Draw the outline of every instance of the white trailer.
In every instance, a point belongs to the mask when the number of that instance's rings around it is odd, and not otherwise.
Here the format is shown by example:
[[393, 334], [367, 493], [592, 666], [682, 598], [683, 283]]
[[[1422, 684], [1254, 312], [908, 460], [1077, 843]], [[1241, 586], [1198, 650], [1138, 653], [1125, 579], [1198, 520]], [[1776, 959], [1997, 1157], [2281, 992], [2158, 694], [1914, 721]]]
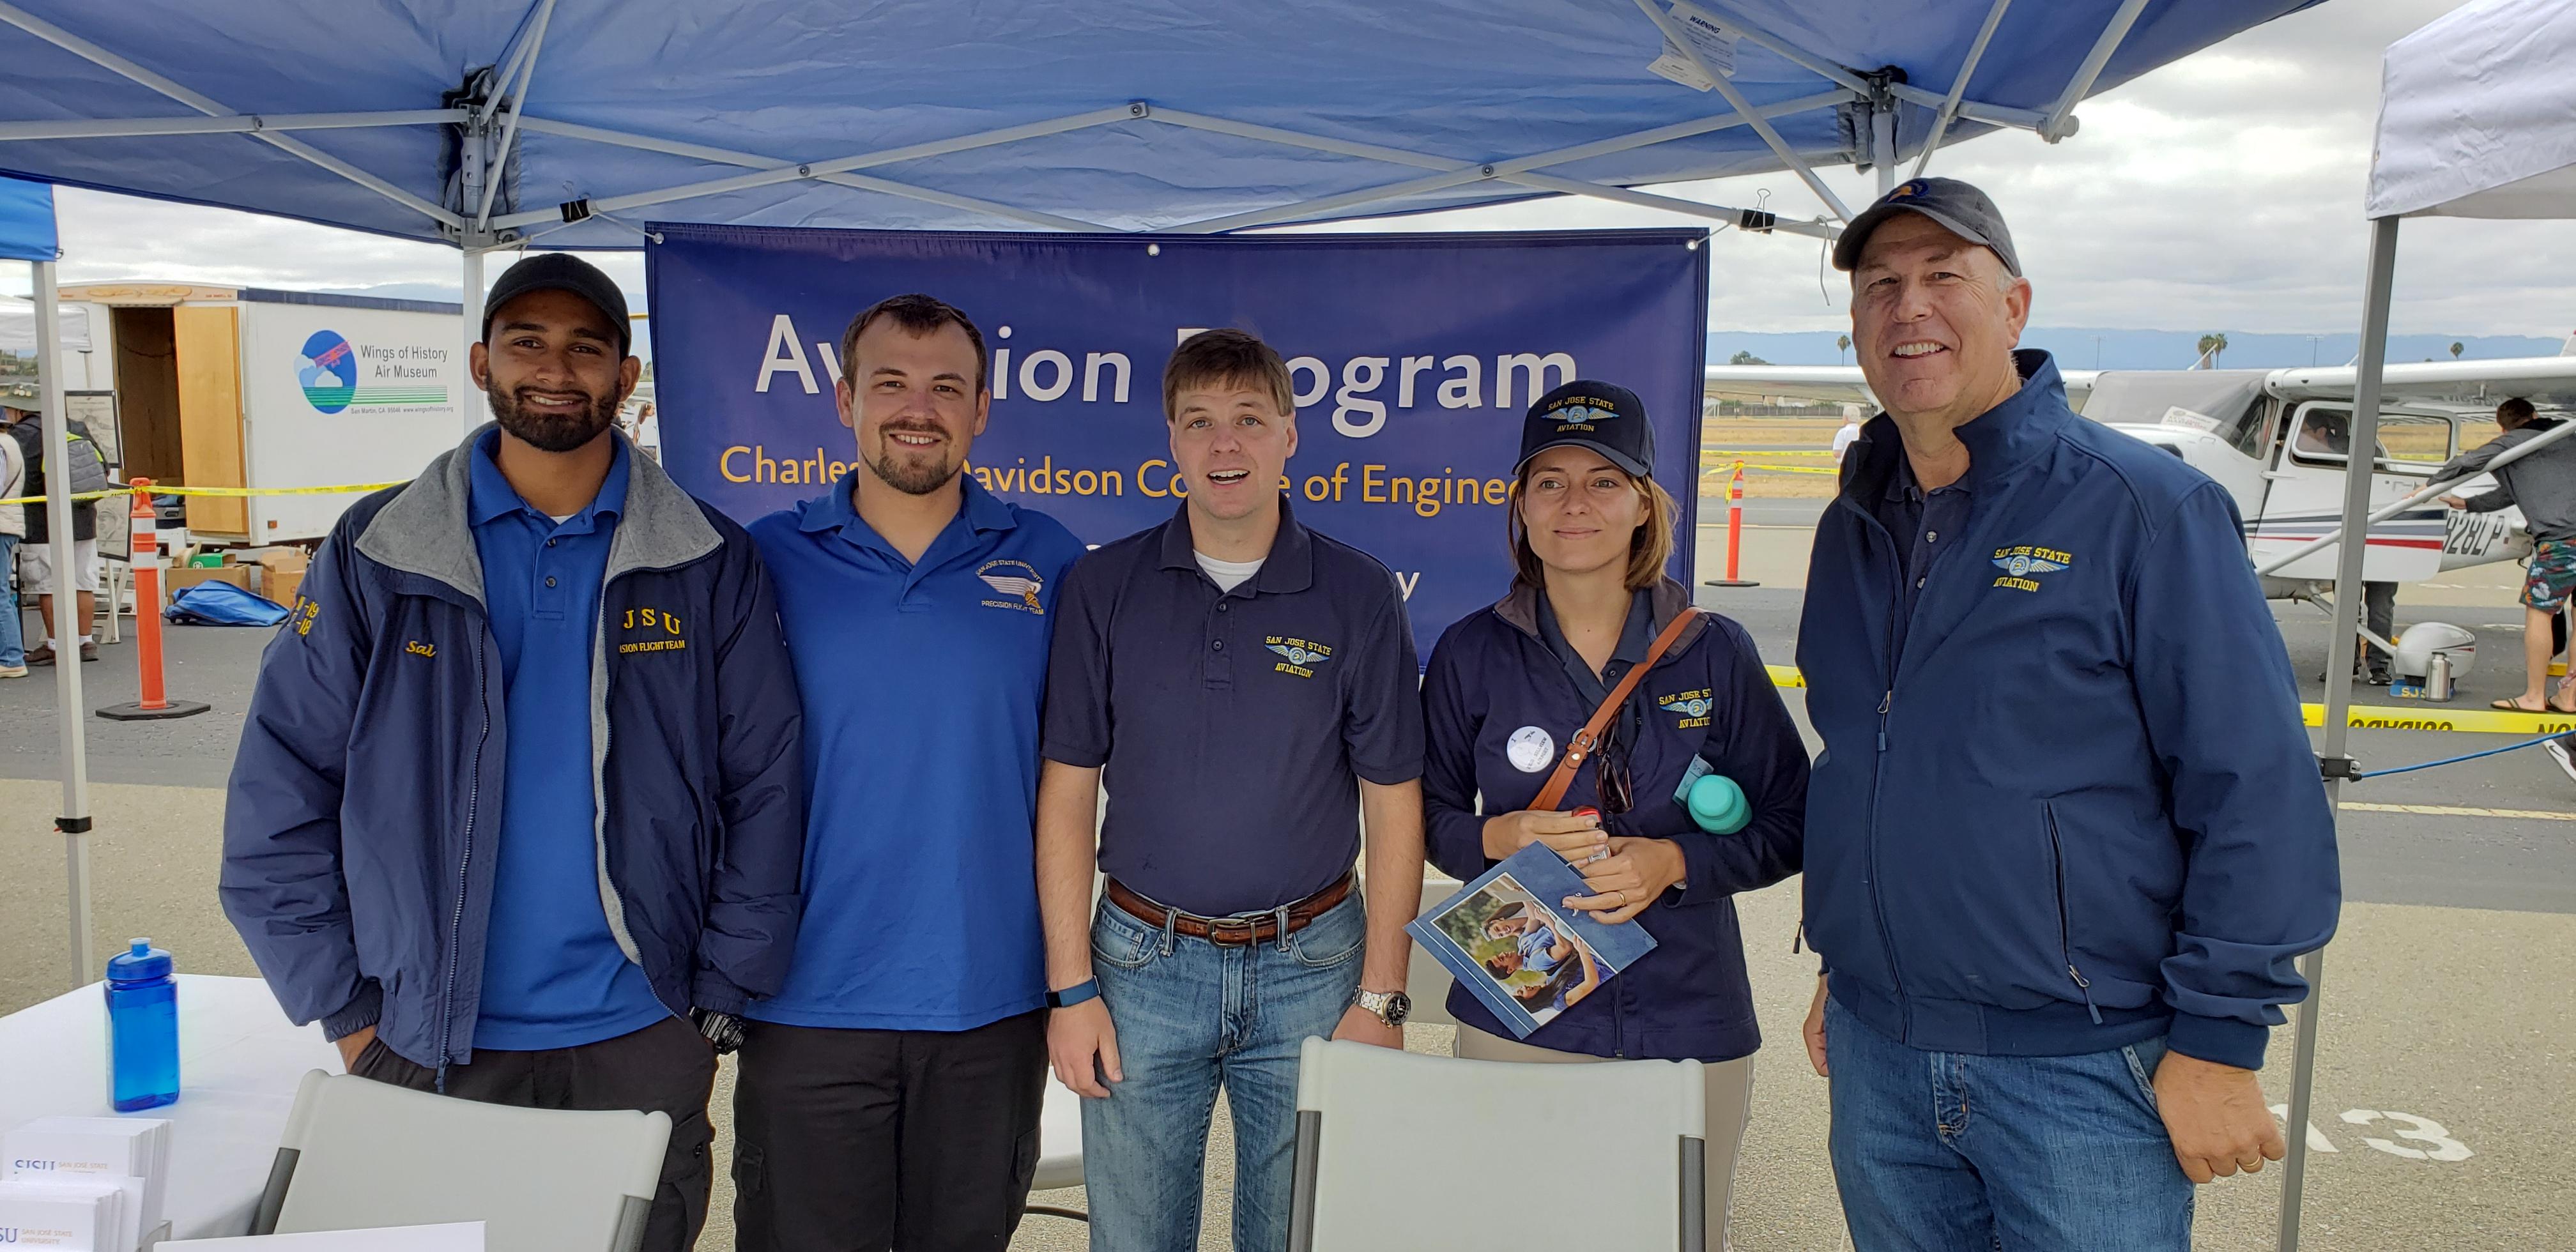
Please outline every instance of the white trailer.
[[[64, 287], [63, 299], [100, 306], [107, 314], [125, 474], [191, 487], [295, 488], [407, 480], [434, 455], [454, 445], [484, 410], [466, 375], [457, 304], [200, 285], [119, 283]], [[266, 544], [319, 540], [358, 496], [352, 493], [188, 498], [188, 527], [200, 539]]]

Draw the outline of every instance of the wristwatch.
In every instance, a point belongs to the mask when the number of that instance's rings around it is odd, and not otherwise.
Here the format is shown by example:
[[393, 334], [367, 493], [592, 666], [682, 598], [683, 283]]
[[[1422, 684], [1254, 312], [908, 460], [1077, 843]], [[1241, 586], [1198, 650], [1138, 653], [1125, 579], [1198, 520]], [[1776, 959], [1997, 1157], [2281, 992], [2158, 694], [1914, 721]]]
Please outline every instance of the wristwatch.
[[1060, 990], [1051, 990], [1045, 993], [1044, 1003], [1049, 1008], [1067, 1008], [1097, 998], [1099, 994], [1097, 979], [1087, 979], [1082, 982]]
[[1402, 991], [1380, 992], [1361, 990], [1354, 994], [1352, 1004], [1375, 1014], [1383, 1024], [1389, 1027], [1401, 1027], [1409, 1017], [1411, 1002], [1408, 994]]
[[700, 1034], [709, 1041], [718, 1056], [735, 1052], [743, 1044], [745, 1031], [741, 1019], [733, 1015], [713, 1010], [700, 1009], [693, 1011], [692, 1016]]

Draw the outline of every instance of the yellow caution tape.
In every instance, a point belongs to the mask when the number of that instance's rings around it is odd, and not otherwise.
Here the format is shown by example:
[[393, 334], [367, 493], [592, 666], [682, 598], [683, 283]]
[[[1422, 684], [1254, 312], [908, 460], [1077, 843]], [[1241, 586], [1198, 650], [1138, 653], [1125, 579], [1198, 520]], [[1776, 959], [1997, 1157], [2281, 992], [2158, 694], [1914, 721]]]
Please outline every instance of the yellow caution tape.
[[2433, 816], [2452, 816], [2536, 820], [2576, 821], [2576, 812], [2481, 808], [2457, 806], [2393, 804], [2344, 801], [2339, 804], [2340, 809]]
[[1712, 464], [1704, 461], [1700, 472], [1704, 475], [1724, 475], [1740, 464], [1747, 470], [1773, 472], [1817, 474], [1839, 474], [1839, 468], [1796, 465], [1745, 463], [1723, 461]]
[[[2518, 734], [2532, 737], [2576, 731], [2576, 715], [2509, 712], [2485, 708], [2454, 708], [2430, 704], [2411, 706], [2353, 706], [2348, 710], [2347, 725], [2354, 728]], [[2304, 724], [2313, 727], [2325, 724], [2322, 704], [2302, 704]]]
[[[192, 496], [235, 498], [274, 496], [334, 494], [370, 492], [402, 485], [409, 479], [391, 482], [305, 487], [275, 488], [188, 487], [155, 483], [148, 490], [151, 495]], [[78, 502], [135, 494], [139, 489], [130, 486], [90, 492], [74, 493], [69, 499]], [[27, 504], [40, 505], [48, 501], [45, 495], [0, 499], [0, 505]]]
[[[2564, 714], [2534, 714], [2475, 708], [2365, 706], [2357, 705], [2348, 709], [2348, 725], [2354, 728], [2515, 734], [2531, 737], [2576, 731], [2576, 716]], [[1768, 675], [1777, 688], [1805, 688], [1802, 675], [1794, 666], [1766, 665]], [[2322, 704], [2302, 703], [2303, 722], [2310, 727], [2323, 725], [2324, 711]]]

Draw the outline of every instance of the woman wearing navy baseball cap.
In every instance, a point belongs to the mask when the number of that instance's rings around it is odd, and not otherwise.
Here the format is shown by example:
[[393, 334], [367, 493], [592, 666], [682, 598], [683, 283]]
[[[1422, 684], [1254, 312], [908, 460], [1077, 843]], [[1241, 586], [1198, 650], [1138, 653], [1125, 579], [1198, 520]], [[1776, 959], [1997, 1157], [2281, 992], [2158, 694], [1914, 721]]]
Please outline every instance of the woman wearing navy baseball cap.
[[[1464, 881], [1532, 843], [1545, 844], [1582, 871], [1589, 891], [1558, 906], [1648, 930], [1659, 946], [1519, 1042], [1465, 988], [1454, 988], [1447, 1007], [1460, 1022], [1458, 1056], [1492, 1060], [1697, 1059], [1707, 1063], [1707, 1244], [1722, 1248], [1735, 1155], [1748, 1114], [1751, 1055], [1760, 1045], [1732, 897], [1797, 874], [1809, 763], [1803, 744], [1748, 634], [1733, 620], [1694, 608], [1688, 588], [1667, 574], [1678, 508], [1653, 478], [1654, 440], [1642, 402], [1626, 387], [1579, 379], [1545, 395], [1527, 412], [1508, 523], [1516, 574], [1504, 598], [1449, 627], [1432, 652], [1423, 683], [1428, 751], [1423, 781], [1429, 860]], [[1598, 747], [1572, 763], [1566, 746], [1589, 725]]]

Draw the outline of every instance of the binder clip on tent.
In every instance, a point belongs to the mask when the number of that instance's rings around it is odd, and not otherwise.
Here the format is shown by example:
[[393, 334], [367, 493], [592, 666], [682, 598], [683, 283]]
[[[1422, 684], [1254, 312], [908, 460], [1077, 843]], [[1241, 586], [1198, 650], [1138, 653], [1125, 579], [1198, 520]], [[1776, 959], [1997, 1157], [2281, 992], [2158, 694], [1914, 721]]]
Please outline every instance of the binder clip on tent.
[[208, 703], [169, 700], [164, 691], [162, 645], [160, 552], [151, 497], [151, 480], [139, 478], [132, 481], [131, 542], [131, 566], [133, 570], [139, 680], [138, 702], [101, 707], [95, 712], [102, 718], [123, 721], [176, 719], [208, 712]]

